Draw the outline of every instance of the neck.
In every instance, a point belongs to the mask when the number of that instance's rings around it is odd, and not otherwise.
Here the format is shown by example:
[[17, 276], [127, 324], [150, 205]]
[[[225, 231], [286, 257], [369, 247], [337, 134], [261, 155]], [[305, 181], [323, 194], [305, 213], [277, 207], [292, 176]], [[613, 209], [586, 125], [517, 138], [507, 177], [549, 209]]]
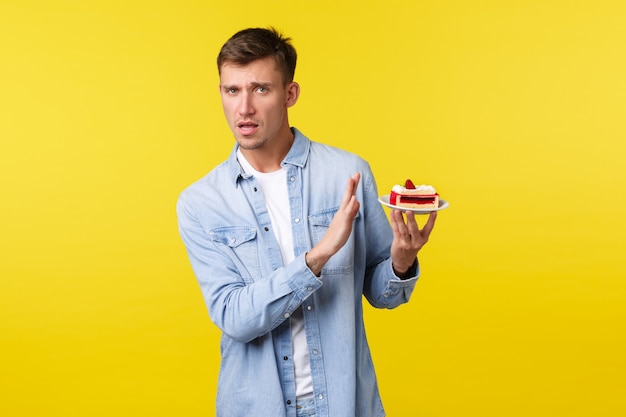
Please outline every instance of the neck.
[[276, 142], [277, 145], [270, 148], [263, 147], [255, 149], [245, 149], [239, 148], [241, 152], [249, 163], [256, 171], [264, 173], [273, 172], [279, 170], [282, 162], [288, 153], [294, 141], [294, 135], [291, 129], [287, 129]]

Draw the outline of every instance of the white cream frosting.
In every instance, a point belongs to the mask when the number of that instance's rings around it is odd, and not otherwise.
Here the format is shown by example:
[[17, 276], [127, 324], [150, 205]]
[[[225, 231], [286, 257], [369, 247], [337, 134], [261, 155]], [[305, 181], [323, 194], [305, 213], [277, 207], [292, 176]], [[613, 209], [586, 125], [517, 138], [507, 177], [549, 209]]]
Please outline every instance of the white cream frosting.
[[396, 184], [392, 187], [392, 191], [396, 193], [416, 193], [418, 192], [422, 194], [435, 194], [436, 192], [435, 188], [433, 186], [429, 185], [420, 185], [415, 187], [417, 188], [413, 189], [408, 189], [404, 186]]

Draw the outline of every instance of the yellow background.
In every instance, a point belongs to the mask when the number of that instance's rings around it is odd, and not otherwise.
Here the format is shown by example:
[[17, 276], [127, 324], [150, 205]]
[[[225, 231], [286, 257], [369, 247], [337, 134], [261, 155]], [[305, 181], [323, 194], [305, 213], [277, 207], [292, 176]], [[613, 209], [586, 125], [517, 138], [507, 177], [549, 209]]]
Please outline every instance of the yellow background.
[[435, 185], [452, 206], [440, 214], [431, 241], [422, 253], [423, 275], [410, 304], [393, 311], [366, 310], [368, 328], [384, 402], [390, 416], [626, 416], [626, 308], [625, 227], [626, 1], [325, 1], [162, 1], [0, 1], [0, 416], [213, 416], [219, 354], [217, 329], [211, 324], [178, 235], [174, 207], [178, 192], [226, 157], [234, 142], [221, 113], [214, 60], [220, 46], [233, 32], [245, 27], [274, 25], [292, 37], [301, 57], [296, 75], [303, 92], [290, 118], [308, 137], [357, 152], [370, 161], [382, 192], [406, 178]]

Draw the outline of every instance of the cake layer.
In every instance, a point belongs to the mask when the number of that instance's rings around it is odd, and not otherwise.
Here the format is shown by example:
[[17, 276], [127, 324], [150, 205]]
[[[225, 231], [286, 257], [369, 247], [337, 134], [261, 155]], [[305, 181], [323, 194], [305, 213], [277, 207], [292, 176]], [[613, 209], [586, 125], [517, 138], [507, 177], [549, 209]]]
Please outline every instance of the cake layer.
[[397, 206], [401, 207], [414, 208], [438, 208], [439, 204], [439, 198], [438, 194], [422, 195], [407, 194], [403, 194], [397, 193], [392, 191], [390, 195], [390, 203]]

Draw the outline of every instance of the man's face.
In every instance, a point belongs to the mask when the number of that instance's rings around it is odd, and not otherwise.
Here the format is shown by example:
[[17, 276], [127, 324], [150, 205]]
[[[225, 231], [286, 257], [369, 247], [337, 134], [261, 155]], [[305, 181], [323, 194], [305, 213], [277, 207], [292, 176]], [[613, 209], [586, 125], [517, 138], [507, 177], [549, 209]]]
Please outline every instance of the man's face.
[[297, 92], [294, 93], [294, 82], [284, 86], [282, 75], [277, 68], [273, 58], [269, 57], [253, 61], [245, 65], [237, 65], [226, 62], [222, 67], [220, 73], [220, 90], [223, 108], [228, 123], [240, 147], [245, 150], [251, 150], [270, 147], [282, 140], [289, 129], [289, 124], [287, 116], [287, 108], [294, 104], [297, 98]]

